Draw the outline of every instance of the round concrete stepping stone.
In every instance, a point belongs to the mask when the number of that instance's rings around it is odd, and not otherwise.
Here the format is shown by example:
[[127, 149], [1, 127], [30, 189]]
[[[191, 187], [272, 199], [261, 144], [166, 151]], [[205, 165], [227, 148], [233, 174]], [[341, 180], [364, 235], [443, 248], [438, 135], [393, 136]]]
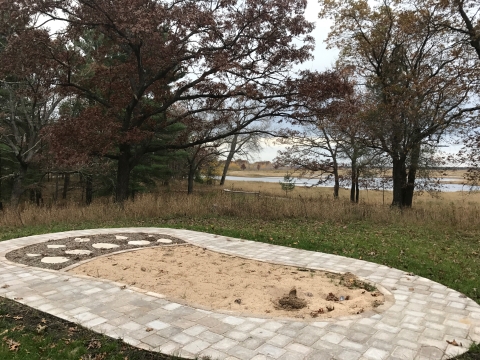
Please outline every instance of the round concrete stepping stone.
[[77, 242], [83, 243], [84, 242], [89, 242], [90, 240], [90, 238], [75, 238], [74, 241]]
[[88, 255], [92, 253], [90, 250], [66, 250], [65, 253], [71, 255]]
[[26, 256], [31, 257], [38, 257], [42, 255], [40, 254], [35, 254], [27, 253]]
[[62, 248], [66, 247], [66, 245], [47, 245], [47, 248], [53, 249]]
[[139, 246], [149, 245], [150, 243], [150, 241], [143, 240], [140, 240], [136, 241], [129, 241], [128, 244], [131, 245], [141, 245]]
[[92, 245], [94, 248], [101, 249], [110, 249], [114, 248], [119, 247], [119, 245], [108, 243], [96, 243]]
[[54, 264], [66, 262], [70, 260], [69, 258], [65, 257], [45, 257], [41, 259], [41, 262], [50, 264]]
[[116, 239], [119, 240], [126, 240], [129, 238], [125, 236], [115, 235]]
[[161, 238], [163, 239], [159, 239], [156, 241], [160, 243], [169, 244], [173, 242], [173, 241], [169, 239]]

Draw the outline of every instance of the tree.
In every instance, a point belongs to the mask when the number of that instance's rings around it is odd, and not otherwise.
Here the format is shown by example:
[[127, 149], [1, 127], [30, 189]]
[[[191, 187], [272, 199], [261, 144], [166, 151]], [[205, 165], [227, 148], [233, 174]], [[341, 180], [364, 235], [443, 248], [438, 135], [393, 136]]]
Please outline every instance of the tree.
[[62, 95], [55, 92], [53, 88], [54, 78], [53, 74], [54, 64], [50, 61], [46, 61], [45, 50], [42, 44], [49, 37], [46, 32], [38, 30], [23, 31], [22, 41], [15, 36], [17, 31], [10, 34], [11, 39], [0, 54], [0, 101], [1, 105], [0, 122], [0, 143], [4, 144], [16, 161], [10, 200], [12, 206], [17, 206], [21, 196], [25, 190], [25, 183], [28, 169], [36, 161], [45, 144], [42, 131], [56, 118], [56, 110], [63, 99]]
[[[264, 136], [266, 132], [266, 127], [264, 123], [258, 127], [252, 128], [248, 128], [244, 130], [245, 132], [235, 134], [231, 137], [226, 139], [229, 146], [220, 181], [219, 185], [224, 185], [230, 164], [236, 154], [243, 157], [247, 157], [253, 153], [258, 153], [261, 147], [260, 142], [262, 135]], [[260, 168], [257, 166], [257, 170]]]
[[323, 73], [304, 72], [301, 79], [297, 82], [298, 93], [296, 94], [297, 104], [295, 110], [291, 115], [294, 124], [301, 126], [301, 130], [290, 130], [283, 143], [291, 145], [284, 151], [279, 151], [275, 161], [276, 167], [289, 166], [304, 175], [315, 175], [320, 183], [328, 182], [333, 176], [334, 184], [334, 197], [338, 199], [340, 186], [339, 163], [341, 151], [342, 134], [338, 125], [342, 113], [347, 114], [350, 110], [350, 105], [345, 100], [352, 91], [352, 86], [346, 79], [342, 77], [339, 71], [331, 71]]
[[[195, 1], [110, 0], [19, 0], [23, 9], [50, 21], [67, 24], [65, 29], [42, 42], [58, 66], [56, 73], [56, 89], [68, 95], [88, 99], [92, 104], [74, 118], [64, 117], [52, 130], [52, 148], [66, 158], [82, 158], [90, 156], [104, 156], [117, 162], [116, 199], [120, 202], [127, 198], [131, 171], [145, 154], [160, 150], [188, 148], [232, 135], [260, 118], [283, 115], [289, 105], [283, 94], [288, 93], [289, 74], [292, 64], [309, 59], [314, 40], [308, 35], [314, 26], [303, 17], [306, 0], [222, 1], [199, 0]], [[254, 102], [259, 111], [246, 122], [225, 132], [216, 132], [210, 137], [183, 144], [156, 144], [164, 129], [186, 117], [219, 108], [228, 99], [240, 96]], [[95, 45], [90, 53], [85, 54], [78, 45], [87, 34]], [[71, 141], [75, 133], [75, 142]]]
[[288, 173], [284, 176], [284, 178], [283, 182], [280, 182], [281, 187], [284, 192], [285, 190], [286, 196], [288, 196], [288, 192], [293, 191], [293, 190], [295, 187], [295, 178], [293, 177]]
[[364, 118], [369, 131], [370, 146], [382, 150], [391, 157], [393, 168], [393, 206], [410, 207], [412, 203], [415, 181], [422, 144], [435, 144], [451, 127], [460, 123], [467, 109], [467, 101], [475, 89], [469, 81], [471, 73], [471, 60], [462, 56], [462, 43], [456, 41], [444, 27], [435, 24], [436, 8], [422, 8], [419, 1], [404, 5], [399, 2], [385, 0], [373, 8], [366, 0], [352, 1], [323, 0], [322, 17], [331, 17], [335, 22], [328, 40], [330, 46], [337, 46], [341, 49], [340, 59], [343, 64], [354, 67], [372, 94], [370, 115]]
[[425, 0], [424, 6], [439, 6], [446, 11], [437, 19], [437, 23], [444, 26], [459, 35], [461, 39], [467, 46], [470, 46], [475, 53], [480, 60], [480, 23], [478, 15], [478, 3], [474, 0], [451, 0], [445, 1], [433, 0]]
[[476, 86], [477, 96], [476, 103], [472, 104], [470, 110], [473, 114], [470, 126], [465, 127], [460, 133], [464, 146], [457, 154], [455, 161], [463, 166], [467, 165], [469, 168], [465, 175], [467, 182], [471, 184], [478, 184], [480, 177], [480, 135], [478, 130], [479, 126], [478, 118], [475, 113], [480, 109], [479, 99], [480, 91], [480, 77], [478, 76], [480, 68], [480, 21], [477, 2], [473, 0], [451, 0], [447, 1], [429, 0], [425, 0], [427, 6], [438, 6], [445, 11], [436, 19], [436, 23], [444, 27], [458, 36], [458, 40], [464, 44], [464, 56], [476, 57], [477, 61], [471, 64], [476, 70], [472, 75], [470, 81]]

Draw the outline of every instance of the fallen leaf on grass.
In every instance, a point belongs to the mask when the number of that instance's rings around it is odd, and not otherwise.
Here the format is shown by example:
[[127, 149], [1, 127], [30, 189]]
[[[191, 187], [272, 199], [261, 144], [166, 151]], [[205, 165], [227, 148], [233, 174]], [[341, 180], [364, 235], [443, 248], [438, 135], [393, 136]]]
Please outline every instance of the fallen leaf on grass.
[[[89, 354], [84, 355], [79, 359], [82, 360], [104, 360], [106, 357], [106, 353], [100, 353], [102, 354], [97, 354], [93, 355], [93, 356]], [[128, 360], [127, 356], [125, 359]]]
[[14, 316], [13, 319], [18, 320], [24, 319], [23, 318], [23, 316]]
[[102, 347], [101, 342], [95, 339], [92, 339], [89, 343], [87, 347], [87, 349], [98, 349]]
[[38, 324], [36, 328], [37, 332], [40, 333], [44, 331], [47, 326], [43, 326], [40, 324]]
[[44, 318], [42, 318], [41, 323], [46, 324], [47, 320]]
[[19, 348], [21, 344], [20, 343], [15, 341], [12, 339], [6, 339], [4, 338], [8, 346], [10, 351], [18, 351]]
[[4, 331], [0, 333], [0, 336], [5, 334], [8, 333], [9, 330], [7, 329], [5, 330]]

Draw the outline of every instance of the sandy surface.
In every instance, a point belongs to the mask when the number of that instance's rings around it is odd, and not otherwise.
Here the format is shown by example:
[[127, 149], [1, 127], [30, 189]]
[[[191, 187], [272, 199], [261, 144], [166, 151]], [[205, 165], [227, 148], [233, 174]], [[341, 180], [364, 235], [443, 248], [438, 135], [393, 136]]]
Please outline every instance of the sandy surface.
[[[361, 313], [370, 310], [383, 303], [384, 296], [376, 290], [355, 278], [352, 274], [339, 275], [326, 272], [272, 264], [221, 254], [190, 245], [184, 246], [180, 245], [157, 248], [151, 248], [98, 258], [70, 270], [70, 272], [117, 281], [166, 295], [170, 299], [181, 303], [208, 309], [229, 310], [241, 314], [305, 318], [329, 318]], [[301, 309], [283, 309], [281, 304], [291, 305], [291, 299], [294, 304], [305, 302], [306, 306]], [[293, 293], [289, 294], [294, 287], [296, 291], [296, 298]], [[340, 301], [341, 295], [346, 300]]]

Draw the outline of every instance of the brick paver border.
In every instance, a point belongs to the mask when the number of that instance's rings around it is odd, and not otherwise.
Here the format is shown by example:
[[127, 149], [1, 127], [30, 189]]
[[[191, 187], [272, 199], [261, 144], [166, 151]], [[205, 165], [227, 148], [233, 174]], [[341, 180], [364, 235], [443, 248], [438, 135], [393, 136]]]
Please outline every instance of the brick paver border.
[[[209, 356], [213, 359], [342, 359], [397, 359], [446, 359], [466, 351], [472, 342], [480, 342], [480, 305], [460, 293], [427, 279], [384, 266], [356, 259], [185, 230], [158, 228], [120, 228], [83, 230], [32, 236], [0, 242], [0, 283], [10, 285], [0, 289], [0, 295], [81, 325], [141, 348], [188, 357]], [[124, 284], [51, 270], [31, 267], [11, 262], [4, 258], [7, 252], [29, 245], [55, 239], [121, 232], [132, 233], [168, 234], [182, 239], [189, 243], [219, 252], [257, 260], [342, 273], [347, 271], [375, 284], [386, 296], [386, 302], [374, 312], [322, 321], [239, 316], [233, 313], [204, 310], [170, 301], [163, 295], [132, 287], [121, 288]], [[455, 340], [463, 346], [451, 346], [447, 341]]]

